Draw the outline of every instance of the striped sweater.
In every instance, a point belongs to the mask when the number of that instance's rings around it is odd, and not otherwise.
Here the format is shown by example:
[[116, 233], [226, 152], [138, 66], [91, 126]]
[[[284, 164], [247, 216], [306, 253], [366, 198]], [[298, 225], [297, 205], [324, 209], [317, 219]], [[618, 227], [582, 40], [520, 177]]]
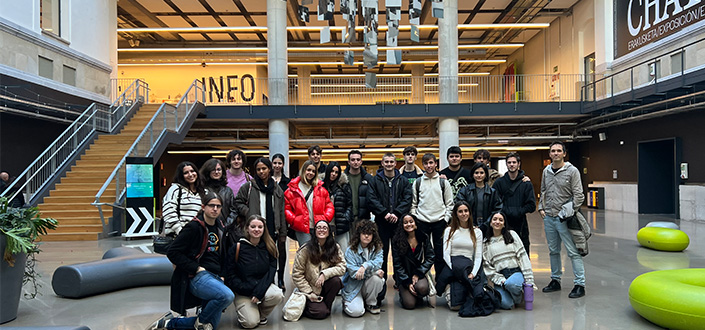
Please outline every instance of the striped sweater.
[[[162, 217], [165, 224], [165, 233], [178, 235], [182, 228], [196, 216], [201, 209], [201, 200], [198, 194], [192, 192], [188, 189], [177, 183], [172, 184], [163, 198], [162, 207]], [[182, 196], [179, 202], [179, 195]]]
[[502, 236], [491, 237], [484, 243], [483, 254], [483, 269], [488, 279], [497, 285], [502, 285], [506, 279], [500, 272], [501, 270], [515, 268], [519, 267], [522, 271], [526, 284], [534, 284], [534, 278], [530, 260], [523, 246], [521, 239], [513, 230], [508, 230], [514, 240], [513, 244], [506, 244]]

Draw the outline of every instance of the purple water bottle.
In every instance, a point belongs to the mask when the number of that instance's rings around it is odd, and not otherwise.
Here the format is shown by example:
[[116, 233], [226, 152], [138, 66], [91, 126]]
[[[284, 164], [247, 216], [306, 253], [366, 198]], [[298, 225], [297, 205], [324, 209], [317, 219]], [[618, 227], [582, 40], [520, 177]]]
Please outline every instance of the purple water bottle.
[[528, 310], [533, 310], [533, 299], [534, 301], [533, 292], [533, 288], [532, 284], [524, 283], [523, 287], [524, 293], [525, 309]]

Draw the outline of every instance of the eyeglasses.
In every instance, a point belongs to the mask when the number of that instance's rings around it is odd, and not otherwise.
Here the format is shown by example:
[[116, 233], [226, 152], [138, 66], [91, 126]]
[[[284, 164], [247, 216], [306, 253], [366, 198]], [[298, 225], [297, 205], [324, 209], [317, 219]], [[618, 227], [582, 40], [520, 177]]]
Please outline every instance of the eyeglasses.
[[211, 208], [222, 208], [223, 206], [219, 204], [207, 204], [206, 206], [210, 207]]
[[223, 171], [222, 168], [215, 168], [217, 169], [213, 169], [212, 172], [222, 172]]

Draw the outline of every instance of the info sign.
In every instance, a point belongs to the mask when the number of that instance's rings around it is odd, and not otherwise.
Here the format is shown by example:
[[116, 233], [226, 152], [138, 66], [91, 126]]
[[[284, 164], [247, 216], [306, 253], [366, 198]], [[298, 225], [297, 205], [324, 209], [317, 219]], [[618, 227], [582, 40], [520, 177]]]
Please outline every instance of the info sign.
[[616, 14], [615, 21], [616, 57], [620, 57], [651, 43], [678, 32], [684, 28], [705, 19], [705, 0], [615, 0]]

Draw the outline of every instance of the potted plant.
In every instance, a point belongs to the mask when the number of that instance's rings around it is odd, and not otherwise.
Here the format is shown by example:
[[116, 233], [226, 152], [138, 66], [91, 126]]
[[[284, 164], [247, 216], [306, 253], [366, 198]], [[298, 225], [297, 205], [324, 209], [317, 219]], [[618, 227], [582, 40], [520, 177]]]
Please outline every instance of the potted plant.
[[41, 218], [37, 207], [23, 208], [8, 207], [8, 200], [2, 196], [0, 200], [0, 252], [2, 252], [2, 259], [0, 263], [0, 324], [8, 322], [16, 318], [23, 284], [30, 283], [31, 289], [25, 296], [30, 299], [36, 297], [40, 286], [37, 282], [38, 273], [35, 268], [36, 254], [41, 252], [36, 241], [40, 235], [45, 235], [49, 229], [55, 229], [58, 222], [52, 218]]

